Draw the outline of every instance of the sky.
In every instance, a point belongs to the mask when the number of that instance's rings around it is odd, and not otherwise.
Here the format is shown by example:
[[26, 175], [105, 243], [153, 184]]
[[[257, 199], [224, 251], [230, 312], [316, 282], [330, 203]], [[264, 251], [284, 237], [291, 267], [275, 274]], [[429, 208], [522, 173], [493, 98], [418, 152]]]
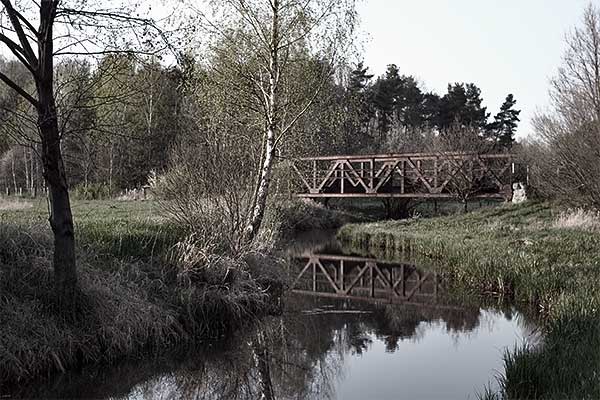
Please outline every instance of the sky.
[[[363, 0], [359, 5], [362, 36], [362, 57], [371, 72], [377, 75], [384, 73], [388, 64], [397, 64], [401, 74], [416, 76], [426, 89], [441, 94], [445, 93], [449, 82], [473, 82], [481, 89], [484, 104], [494, 116], [508, 93], [513, 93], [517, 101], [517, 108], [522, 110], [518, 138], [534, 135], [531, 119], [536, 111], [543, 111], [549, 107], [548, 91], [550, 78], [555, 75], [560, 64], [567, 32], [580, 23], [583, 12], [590, 0]], [[594, 0], [593, 4], [600, 6], [600, 0]]]

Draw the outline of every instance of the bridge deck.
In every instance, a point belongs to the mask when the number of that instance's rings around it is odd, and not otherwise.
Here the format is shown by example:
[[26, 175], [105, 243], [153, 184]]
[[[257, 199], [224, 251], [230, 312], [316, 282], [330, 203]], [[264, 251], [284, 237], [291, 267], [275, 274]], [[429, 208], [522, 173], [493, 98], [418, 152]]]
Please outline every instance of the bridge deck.
[[302, 158], [295, 161], [292, 165], [301, 184], [302, 188], [298, 196], [309, 198], [355, 197], [404, 198], [491, 198], [510, 199], [512, 195], [512, 175], [514, 171], [513, 157], [508, 154], [431, 153], [411, 153], [406, 154], [350, 155]]

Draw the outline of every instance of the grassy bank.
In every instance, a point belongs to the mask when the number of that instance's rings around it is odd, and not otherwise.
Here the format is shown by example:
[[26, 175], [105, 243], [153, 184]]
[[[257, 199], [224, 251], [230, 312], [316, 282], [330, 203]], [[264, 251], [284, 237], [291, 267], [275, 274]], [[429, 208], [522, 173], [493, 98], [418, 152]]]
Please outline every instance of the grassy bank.
[[517, 301], [530, 303], [544, 316], [546, 333], [544, 344], [536, 349], [522, 348], [505, 355], [506, 370], [502, 382], [505, 398], [600, 398], [600, 352], [596, 351], [600, 344], [600, 223], [597, 215], [590, 213], [570, 213], [559, 206], [547, 203], [532, 203], [520, 206], [504, 206], [456, 216], [354, 225], [347, 225], [340, 230], [339, 237], [345, 245], [361, 251], [397, 258], [402, 248], [407, 249], [422, 262], [436, 266], [456, 284], [474, 291], [511, 297]]
[[54, 301], [51, 261], [52, 241], [44, 202], [32, 202], [4, 207], [0, 202], [0, 361], [0, 388], [9, 382], [22, 381], [41, 375], [72, 369], [84, 364], [115, 361], [123, 358], [164, 351], [175, 346], [192, 344], [202, 340], [216, 339], [272, 310], [268, 293], [276, 283], [268, 272], [273, 260], [250, 250], [235, 256], [216, 253], [209, 243], [195, 238], [163, 218], [156, 204], [151, 202], [107, 202], [75, 202], [73, 209], [76, 224], [79, 282], [81, 291], [76, 316], [67, 319], [57, 312]]

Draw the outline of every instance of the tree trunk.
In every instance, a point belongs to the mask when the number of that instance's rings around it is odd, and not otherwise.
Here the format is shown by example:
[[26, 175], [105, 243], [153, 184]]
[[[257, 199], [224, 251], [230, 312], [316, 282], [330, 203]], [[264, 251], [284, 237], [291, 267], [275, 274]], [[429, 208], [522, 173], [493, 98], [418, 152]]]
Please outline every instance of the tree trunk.
[[24, 146], [23, 148], [23, 153], [25, 172], [25, 189], [26, 193], [28, 191], [30, 178], [29, 173], [29, 165], [27, 155], [27, 150]]
[[35, 175], [35, 156], [36, 156], [33, 150], [33, 148], [30, 148], [30, 179], [31, 177], [30, 185], [30, 189], [29, 191], [31, 196], [34, 197]]
[[271, 180], [275, 146], [275, 136], [273, 128], [268, 128], [265, 155], [260, 174], [260, 178], [256, 192], [256, 196], [249, 224], [247, 225], [245, 233], [245, 241], [250, 242], [255, 238], [261, 226], [265, 211], [268, 197], [269, 188]]
[[14, 193], [15, 197], [18, 193], [18, 190], [16, 177], [15, 164], [15, 152], [13, 151], [11, 156], [12, 158], [11, 166], [12, 168], [12, 177], [13, 181]]
[[39, 165], [38, 158], [36, 155], [35, 160], [35, 181], [32, 182], [33, 187], [34, 197], [36, 197], [37, 198], [39, 182], [42, 180], [38, 178], [40, 177], [39, 169]]
[[114, 146], [112, 140], [113, 139], [109, 139], [111, 140], [110, 146], [109, 161], [109, 197], [112, 198], [113, 196], [113, 164], [114, 156], [113, 154], [114, 150]]
[[42, 140], [42, 151], [43, 173], [48, 189], [48, 193], [50, 213], [49, 220], [54, 236], [54, 250], [53, 265], [58, 309], [69, 314], [75, 305], [75, 299], [77, 291], [77, 281], [74, 230], [66, 175], [60, 147], [60, 136], [57, 117], [53, 84], [53, 42], [52, 29], [56, 6], [53, 1], [43, 0], [40, 7], [40, 13], [39, 64], [39, 76], [36, 83], [36, 87], [38, 95], [38, 126]]
[[54, 236], [54, 253], [53, 262], [56, 294], [61, 308], [70, 307], [74, 305], [77, 283], [75, 251], [74, 229], [67, 183], [60, 147], [60, 140], [56, 115], [52, 103], [41, 103], [41, 109], [39, 115], [39, 126], [42, 137], [42, 154], [44, 170], [44, 177], [48, 187], [48, 194], [50, 206], [50, 215], [49, 220]]
[[272, 19], [272, 27], [270, 47], [269, 74], [270, 72], [268, 88], [269, 89], [266, 116], [265, 145], [265, 156], [260, 169], [259, 179], [250, 218], [244, 232], [244, 241], [248, 243], [254, 240], [260, 228], [265, 212], [269, 189], [272, 176], [272, 170], [276, 147], [276, 136], [279, 126], [279, 106], [278, 89], [280, 69], [279, 64], [279, 48], [280, 42], [279, 23], [279, 9], [280, 5], [279, 0], [274, 0], [271, 4], [273, 14]]

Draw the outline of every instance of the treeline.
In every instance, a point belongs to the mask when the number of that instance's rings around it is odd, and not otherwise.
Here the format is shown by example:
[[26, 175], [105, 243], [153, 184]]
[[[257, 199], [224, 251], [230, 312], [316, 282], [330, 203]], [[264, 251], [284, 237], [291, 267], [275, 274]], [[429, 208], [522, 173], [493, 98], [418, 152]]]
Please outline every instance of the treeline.
[[[198, 155], [203, 153], [202, 148], [212, 151], [229, 151], [229, 157], [247, 158], [249, 163], [260, 155], [260, 123], [242, 96], [229, 96], [241, 90], [235, 77], [220, 73], [224, 61], [217, 56], [206, 65], [189, 56], [176, 67], [165, 67], [156, 60], [121, 56], [106, 56], [96, 65], [74, 59], [64, 60], [56, 67], [56, 90], [63, 130], [62, 149], [70, 185], [80, 195], [92, 198], [116, 196], [125, 189], [146, 186], [153, 171], [159, 174], [167, 169], [171, 158], [182, 157], [172, 150], [185, 145]], [[374, 78], [363, 64], [330, 75], [323, 84], [313, 105], [299, 120], [278, 153], [282, 159], [311, 155], [381, 152], [432, 151], [434, 138], [445, 134], [474, 135], [486, 145], [486, 151], [506, 151], [511, 149], [519, 120], [513, 95], [509, 94], [501, 108], [493, 117], [482, 104], [481, 90], [473, 83], [451, 83], [444, 95], [424, 91], [413, 76], [401, 75], [398, 66], [391, 64], [384, 75]], [[44, 187], [35, 118], [22, 119], [24, 115], [32, 114], [30, 107], [7, 88], [1, 87], [4, 104], [0, 129], [0, 187], [3, 192], [35, 194]], [[301, 82], [323, 68], [316, 60], [308, 60], [294, 73]], [[24, 80], [27, 76], [22, 65], [13, 61], [0, 60], [0, 68]], [[450, 142], [458, 145], [461, 141], [454, 138]]]
[[425, 151], [432, 146], [431, 139], [436, 136], [447, 134], [451, 131], [460, 131], [461, 135], [475, 134], [483, 141], [487, 141], [493, 150], [502, 151], [510, 150], [514, 142], [519, 119], [520, 110], [515, 110], [516, 100], [512, 94], [508, 94], [499, 111], [490, 120], [491, 114], [482, 104], [481, 90], [473, 83], [456, 83], [448, 85], [447, 93], [440, 95], [436, 93], [423, 91], [415, 77], [408, 75], [401, 75], [397, 66], [393, 64], [389, 65], [385, 74], [374, 80], [364, 64], [360, 63], [350, 74], [347, 90], [348, 95], [351, 100], [349, 113], [357, 116], [355, 122], [347, 127], [352, 136], [365, 136], [369, 141], [369, 145], [374, 151], [383, 150], [395, 152], [410, 151]]
[[[56, 91], [60, 123], [62, 130], [62, 148], [67, 174], [71, 187], [87, 189], [91, 192], [98, 191], [97, 195], [106, 196], [114, 195], [124, 188], [137, 187], [146, 183], [149, 170], [163, 170], [167, 166], [169, 150], [173, 141], [181, 130], [182, 123], [180, 102], [183, 88], [183, 71], [180, 67], [166, 68], [154, 60], [141, 60], [124, 56], [105, 57], [97, 66], [78, 60], [65, 60], [56, 67]], [[1, 87], [3, 100], [11, 106], [3, 108], [0, 141], [0, 186], [14, 193], [20, 190], [33, 192], [44, 186], [39, 158], [40, 148], [35, 117], [23, 117], [34, 114], [30, 106], [10, 92], [9, 88]], [[0, 67], [3, 71], [25, 69], [19, 63], [12, 61], [2, 61]], [[19, 71], [20, 76], [26, 77], [25, 71]], [[24, 82], [26, 87], [34, 82]]]

